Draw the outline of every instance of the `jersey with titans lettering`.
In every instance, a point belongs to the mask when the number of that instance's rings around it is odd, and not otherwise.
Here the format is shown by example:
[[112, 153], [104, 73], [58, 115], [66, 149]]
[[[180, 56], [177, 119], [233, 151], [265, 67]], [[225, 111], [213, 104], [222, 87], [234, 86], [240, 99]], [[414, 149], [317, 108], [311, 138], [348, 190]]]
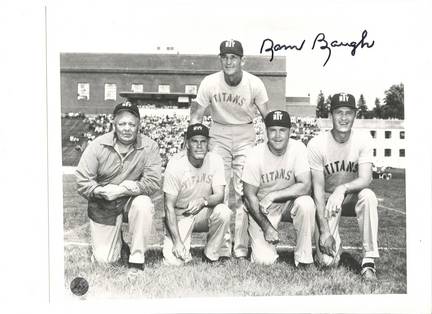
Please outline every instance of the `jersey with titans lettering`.
[[295, 177], [310, 170], [307, 158], [306, 146], [301, 142], [290, 139], [285, 154], [281, 156], [274, 155], [269, 149], [267, 143], [260, 144], [252, 148], [247, 156], [244, 167], [242, 177], [242, 181], [259, 188], [257, 195], [258, 199], [262, 200], [269, 192], [284, 189], [296, 183]]
[[166, 193], [177, 196], [177, 200], [175, 205], [176, 215], [181, 216], [191, 201], [203, 197], [207, 197], [211, 195], [215, 186], [224, 186], [225, 182], [224, 167], [222, 158], [218, 155], [208, 151], [200, 168], [196, 168], [190, 163], [186, 154], [179, 154], [172, 157], [168, 163], [164, 174], [163, 191]]
[[203, 107], [210, 107], [212, 120], [218, 123], [234, 125], [251, 123], [256, 114], [256, 106], [260, 106], [268, 101], [268, 96], [263, 82], [256, 76], [244, 71], [241, 82], [236, 86], [230, 86], [225, 82], [223, 70], [219, 72], [206, 76], [201, 83], [199, 87], [196, 100], [199, 105]]
[[333, 192], [337, 186], [352, 181], [358, 177], [358, 170], [359, 164], [366, 163], [372, 163], [373, 157], [372, 139], [369, 133], [356, 130], [351, 130], [350, 136], [347, 142], [343, 143], [337, 143], [330, 131], [324, 132], [311, 139], [308, 145], [308, 158], [311, 169], [321, 171], [323, 171], [325, 179], [325, 191], [329, 193]]

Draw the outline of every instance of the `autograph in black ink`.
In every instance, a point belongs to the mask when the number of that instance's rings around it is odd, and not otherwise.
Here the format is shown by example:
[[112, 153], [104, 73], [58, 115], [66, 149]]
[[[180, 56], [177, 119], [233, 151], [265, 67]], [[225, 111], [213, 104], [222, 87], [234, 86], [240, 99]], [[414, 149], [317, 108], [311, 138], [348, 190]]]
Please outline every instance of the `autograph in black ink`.
[[[366, 40], [368, 33], [366, 29], [362, 33], [361, 39], [357, 42], [355, 41], [347, 42], [335, 40], [329, 42], [326, 37], [325, 33], [319, 33], [316, 35], [312, 45], [311, 50], [314, 50], [316, 47], [322, 50], [327, 50], [327, 57], [323, 65], [323, 67], [327, 64], [330, 59], [332, 52], [332, 48], [341, 47], [351, 47], [351, 55], [354, 57], [358, 48], [372, 48], [376, 42], [373, 39], [371, 43]], [[281, 50], [294, 50], [301, 51], [304, 46], [306, 41], [305, 39], [298, 45], [291, 45], [274, 43], [272, 39], [268, 38], [263, 40], [260, 51], [260, 55], [264, 52], [270, 52], [270, 57], [269, 61], [271, 62], [274, 57], [274, 53]]]

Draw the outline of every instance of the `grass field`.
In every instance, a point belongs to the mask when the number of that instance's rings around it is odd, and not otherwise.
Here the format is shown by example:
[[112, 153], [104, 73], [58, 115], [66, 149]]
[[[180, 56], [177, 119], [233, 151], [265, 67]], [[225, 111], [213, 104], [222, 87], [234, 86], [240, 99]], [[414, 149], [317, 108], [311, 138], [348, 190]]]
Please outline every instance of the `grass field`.
[[69, 142], [69, 136], [73, 135], [74, 136], [79, 138], [80, 140], [79, 144], [83, 144], [84, 142], [88, 142], [86, 138], [81, 135], [88, 129], [82, 118], [76, 119], [71, 119], [63, 118], [61, 122], [62, 130], [62, 166], [76, 166], [82, 153], [75, 149], [76, 144]]
[[201, 262], [202, 247], [205, 242], [205, 234], [193, 234], [193, 262], [189, 265], [178, 268], [163, 265], [160, 247], [163, 233], [161, 194], [155, 196], [156, 213], [151, 242], [152, 247], [146, 254], [146, 268], [142, 275], [135, 277], [127, 277], [127, 268], [117, 265], [106, 266], [91, 263], [90, 256], [88, 221], [86, 210], [86, 201], [74, 191], [74, 176], [65, 174], [63, 178], [64, 204], [64, 235], [65, 289], [67, 294], [72, 295], [69, 290], [70, 282], [77, 276], [87, 278], [90, 288], [85, 298], [142, 297], [146, 298], [224, 296], [271, 296], [314, 295], [367, 294], [394, 294], [407, 292], [406, 275], [406, 230], [405, 201], [405, 180], [403, 175], [389, 181], [373, 180], [372, 187], [379, 199], [379, 244], [381, 257], [377, 262], [378, 281], [373, 283], [363, 283], [360, 279], [359, 272], [361, 257], [361, 243], [356, 218], [342, 217], [340, 230], [344, 248], [340, 266], [336, 269], [319, 269], [315, 268], [307, 270], [295, 269], [293, 259], [294, 231], [291, 223], [281, 223], [279, 228], [281, 237], [280, 262], [271, 266], [256, 265], [247, 261], [232, 260], [226, 263], [217, 265], [208, 265]]

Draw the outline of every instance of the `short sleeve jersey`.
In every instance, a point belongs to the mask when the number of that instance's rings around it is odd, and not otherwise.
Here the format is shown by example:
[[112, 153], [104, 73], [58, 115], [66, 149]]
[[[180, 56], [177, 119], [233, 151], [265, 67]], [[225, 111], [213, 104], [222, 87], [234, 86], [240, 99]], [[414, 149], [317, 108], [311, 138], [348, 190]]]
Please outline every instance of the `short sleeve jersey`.
[[207, 197], [213, 194], [213, 187], [218, 186], [225, 185], [224, 167], [222, 159], [218, 154], [208, 152], [201, 167], [197, 168], [191, 165], [186, 154], [183, 153], [173, 156], [169, 161], [164, 175], [163, 190], [166, 193], [177, 196], [175, 207], [177, 215], [181, 215], [185, 210], [191, 201], [202, 197]]
[[311, 169], [324, 172], [325, 182], [325, 191], [329, 193], [333, 192], [337, 186], [351, 181], [358, 177], [358, 165], [364, 163], [372, 163], [373, 156], [372, 141], [370, 134], [356, 130], [352, 130], [350, 137], [346, 143], [337, 143], [330, 131], [323, 132], [311, 140], [308, 144], [308, 158]]
[[285, 154], [281, 156], [274, 155], [269, 149], [267, 143], [262, 143], [251, 149], [246, 159], [242, 177], [242, 181], [252, 185], [258, 187], [258, 191], [257, 196], [259, 200], [263, 199], [269, 192], [286, 188], [296, 183], [296, 176], [303, 173], [310, 171], [309, 165], [307, 161], [307, 155], [306, 146], [302, 143], [296, 140], [290, 139]]
[[251, 123], [256, 114], [256, 106], [260, 106], [269, 100], [264, 83], [257, 77], [243, 70], [243, 76], [241, 82], [236, 86], [230, 86], [225, 82], [223, 70], [216, 73], [206, 76], [201, 83], [199, 87], [196, 100], [198, 104], [204, 107], [210, 106], [210, 110], [212, 118], [217, 123], [234, 125]]

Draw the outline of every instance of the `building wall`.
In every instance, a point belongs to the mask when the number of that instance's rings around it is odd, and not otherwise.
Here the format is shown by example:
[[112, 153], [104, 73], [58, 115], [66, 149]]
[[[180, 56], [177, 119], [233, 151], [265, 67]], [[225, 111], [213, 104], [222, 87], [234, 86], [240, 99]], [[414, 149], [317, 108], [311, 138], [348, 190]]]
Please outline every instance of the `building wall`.
[[[405, 168], [406, 166], [407, 145], [406, 138], [406, 134], [404, 126], [404, 120], [392, 120], [370, 119], [356, 119], [353, 128], [359, 130], [370, 133], [372, 137], [374, 153], [374, 162], [376, 166], [389, 166], [399, 168]], [[332, 124], [330, 119], [318, 119], [318, 125], [321, 129], [323, 131], [331, 129]], [[385, 156], [385, 149], [390, 150], [391, 156]], [[390, 138], [385, 138], [386, 132], [390, 132]], [[400, 150], [404, 150], [405, 156], [400, 156]], [[403, 138], [401, 138], [401, 131], [403, 134]]]
[[[110, 113], [115, 105], [123, 100], [119, 93], [125, 91], [131, 91], [131, 84], [143, 84], [143, 92], [158, 92], [158, 85], [170, 85], [170, 92], [185, 93], [185, 85], [194, 85], [198, 86], [205, 76], [220, 70], [220, 66], [217, 56], [209, 55], [123, 54], [103, 54], [65, 53], [61, 55], [61, 112], [106, 113]], [[261, 78], [266, 86], [270, 101], [271, 108], [280, 108], [284, 105], [285, 93], [286, 66], [284, 57], [275, 58], [271, 63], [265, 58], [258, 56], [247, 56], [245, 69]], [[78, 99], [78, 83], [89, 83], [89, 100]], [[105, 83], [116, 84], [116, 100], [105, 100]], [[157, 104], [161, 102], [156, 100], [152, 103]]]
[[286, 97], [285, 99], [286, 103], [284, 109], [291, 115], [289, 116], [298, 117], [302, 117], [302, 118], [306, 117], [310, 118], [316, 116], [316, 106], [310, 104], [310, 97]]

